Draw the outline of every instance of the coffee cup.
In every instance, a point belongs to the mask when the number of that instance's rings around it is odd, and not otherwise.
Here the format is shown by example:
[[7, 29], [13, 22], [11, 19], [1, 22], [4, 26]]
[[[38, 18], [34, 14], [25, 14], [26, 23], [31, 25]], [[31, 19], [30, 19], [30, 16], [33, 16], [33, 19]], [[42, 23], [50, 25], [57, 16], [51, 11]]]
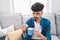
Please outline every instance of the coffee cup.
[[34, 31], [34, 28], [28, 28], [28, 35], [33, 35]]

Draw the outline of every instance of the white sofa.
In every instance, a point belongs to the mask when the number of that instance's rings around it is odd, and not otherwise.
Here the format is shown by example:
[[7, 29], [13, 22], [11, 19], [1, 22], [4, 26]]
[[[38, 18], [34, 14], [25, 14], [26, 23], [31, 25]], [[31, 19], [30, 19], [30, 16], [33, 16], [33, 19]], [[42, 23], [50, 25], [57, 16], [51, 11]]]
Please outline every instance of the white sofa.
[[[14, 26], [15, 31], [16, 30], [20, 28], [20, 26], [26, 22], [26, 20], [27, 20], [31, 17], [33, 16], [29, 15], [22, 15], [19, 13], [0, 13], [0, 24], [2, 28], [2, 29], [6, 28], [11, 25], [13, 24]], [[50, 13], [45, 13], [45, 15], [44, 13], [42, 17], [49, 19], [51, 22], [51, 36], [52, 40], [59, 40], [60, 32], [59, 30], [60, 26], [59, 28], [60, 24], [60, 14]]]

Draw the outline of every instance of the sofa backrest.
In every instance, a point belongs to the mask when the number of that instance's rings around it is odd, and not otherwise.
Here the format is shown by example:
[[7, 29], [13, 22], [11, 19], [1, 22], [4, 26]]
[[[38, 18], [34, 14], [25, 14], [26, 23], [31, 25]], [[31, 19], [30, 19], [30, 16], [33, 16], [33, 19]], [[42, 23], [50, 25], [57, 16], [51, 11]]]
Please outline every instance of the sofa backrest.
[[56, 26], [57, 30], [57, 35], [60, 35], [60, 13], [56, 13], [56, 24], [57, 28]]
[[14, 25], [15, 27], [15, 29], [19, 29], [22, 24], [21, 14], [19, 13], [0, 13], [0, 21], [2, 28], [5, 28], [11, 25]]
[[25, 24], [28, 19], [32, 17], [32, 15], [22, 15], [23, 20], [23, 24]]
[[[50, 20], [51, 22], [51, 34], [56, 34], [56, 30], [55, 19], [55, 14], [53, 13], [47, 13], [43, 14], [42, 18], [43, 17]], [[29, 15], [23, 15], [23, 23], [24, 23], [31, 17], [33, 16]]]

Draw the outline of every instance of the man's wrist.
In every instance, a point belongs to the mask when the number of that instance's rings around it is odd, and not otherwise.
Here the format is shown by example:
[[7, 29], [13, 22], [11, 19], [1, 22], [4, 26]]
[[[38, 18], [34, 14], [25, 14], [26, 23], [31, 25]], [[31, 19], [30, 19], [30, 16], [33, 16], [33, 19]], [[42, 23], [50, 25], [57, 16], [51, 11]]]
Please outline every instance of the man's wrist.
[[40, 32], [39, 37], [42, 39], [44, 39], [44, 37]]
[[25, 25], [27, 28], [28, 26], [28, 24], [22, 24]]
[[20, 29], [23, 31], [23, 29], [21, 27]]
[[47, 38], [43, 36], [41, 38], [40, 36], [41, 40], [47, 40]]

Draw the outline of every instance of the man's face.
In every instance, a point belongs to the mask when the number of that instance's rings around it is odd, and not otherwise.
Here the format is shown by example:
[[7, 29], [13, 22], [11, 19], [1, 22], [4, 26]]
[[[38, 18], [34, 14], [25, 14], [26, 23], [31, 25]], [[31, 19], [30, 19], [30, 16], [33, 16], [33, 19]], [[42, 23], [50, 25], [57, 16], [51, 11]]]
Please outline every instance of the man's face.
[[40, 20], [41, 15], [42, 17], [43, 11], [34, 12], [33, 10], [33, 14], [32, 12], [34, 20], [36, 21]]

